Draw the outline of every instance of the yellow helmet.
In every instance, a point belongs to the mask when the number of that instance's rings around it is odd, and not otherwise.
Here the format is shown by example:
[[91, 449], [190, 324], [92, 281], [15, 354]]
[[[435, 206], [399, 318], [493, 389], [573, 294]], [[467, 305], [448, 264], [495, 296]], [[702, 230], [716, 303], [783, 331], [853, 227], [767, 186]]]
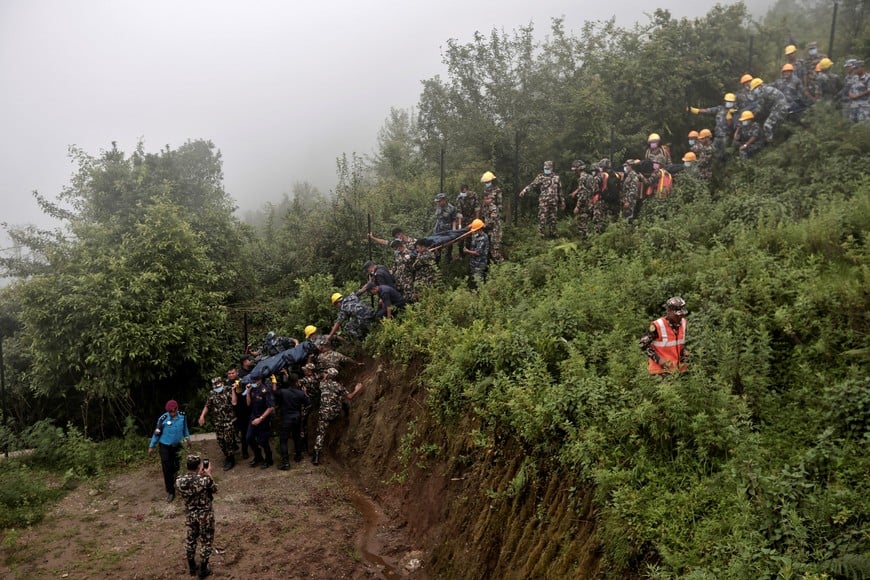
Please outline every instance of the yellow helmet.
[[792, 71], [793, 73], [794, 69], [794, 68], [793, 64], [789, 63], [785, 63], [781, 68], [781, 72]]
[[697, 159], [696, 155], [694, 152], [690, 151], [685, 153], [682, 159], [684, 162], [689, 161], [696, 161]]
[[688, 133], [688, 138], [690, 139], [694, 138], [698, 138], [699, 134], [697, 130], [693, 130]]
[[785, 47], [785, 55], [789, 55], [794, 54], [797, 50], [796, 46], [794, 45], [789, 45]]
[[763, 84], [764, 81], [760, 78], [754, 78], [750, 83], [750, 89], [754, 90], [756, 88]]
[[833, 64], [832, 60], [826, 57], [820, 60], [816, 67], [816, 71], [821, 71], [826, 70], [832, 66]]
[[747, 74], [742, 75], [740, 79], [740, 84], [744, 84], [751, 81], [753, 79], [752, 75], [747, 73]]
[[752, 111], [746, 110], [741, 113], [739, 120], [742, 121], [750, 120], [754, 119], [754, 115]]
[[341, 293], [337, 292], [336, 292], [331, 295], [331, 300], [332, 304], [335, 304], [343, 297]]
[[733, 93], [726, 93], [724, 96], [724, 100], [727, 102], [735, 102], [736, 100], [736, 95]]
[[705, 128], [700, 131], [698, 135], [700, 139], [707, 138], [712, 138], [712, 133], [709, 129]]
[[659, 134], [655, 133], [651, 133], [648, 137], [648, 142], [656, 141], [660, 141], [661, 139]]
[[485, 226], [485, 224], [481, 219], [477, 218], [471, 222], [470, 226], [471, 232], [475, 232]]
[[311, 335], [316, 333], [317, 331], [317, 327], [312, 325], [309, 325], [304, 328], [304, 333], [305, 339], [308, 339]]
[[492, 181], [497, 178], [496, 177], [491, 171], [486, 171], [482, 176], [480, 180], [482, 184], [483, 183], [487, 183]]

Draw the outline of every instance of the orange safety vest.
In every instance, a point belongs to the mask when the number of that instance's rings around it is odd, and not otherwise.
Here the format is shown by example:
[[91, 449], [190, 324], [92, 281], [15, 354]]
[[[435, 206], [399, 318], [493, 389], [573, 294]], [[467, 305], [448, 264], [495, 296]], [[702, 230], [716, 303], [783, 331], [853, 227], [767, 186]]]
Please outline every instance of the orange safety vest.
[[667, 171], [663, 169], [660, 169], [660, 176], [657, 184], [645, 187], [644, 196], [649, 197], [655, 195], [656, 198], [662, 199], [666, 199], [669, 195], [672, 188], [673, 180], [673, 176]]
[[[658, 332], [658, 339], [652, 342], [651, 346], [661, 360], [671, 361], [675, 365], [679, 365], [680, 360], [680, 356], [685, 346], [685, 335], [687, 326], [687, 322], [685, 318], [681, 320], [679, 329], [676, 336], [666, 317], [662, 317], [653, 322]], [[668, 372], [652, 359], [650, 357], [649, 362], [648, 370], [650, 374], [662, 374]], [[684, 364], [679, 366], [679, 372], [684, 372], [688, 366]]]

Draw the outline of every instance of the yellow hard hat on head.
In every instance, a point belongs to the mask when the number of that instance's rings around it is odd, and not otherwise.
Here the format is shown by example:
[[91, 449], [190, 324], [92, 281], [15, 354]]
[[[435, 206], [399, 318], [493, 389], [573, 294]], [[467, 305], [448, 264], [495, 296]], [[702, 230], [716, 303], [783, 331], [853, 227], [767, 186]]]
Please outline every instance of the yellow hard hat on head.
[[480, 180], [482, 184], [483, 183], [487, 183], [496, 179], [496, 176], [490, 171], [486, 171], [482, 176]]
[[832, 60], [826, 57], [820, 60], [816, 67], [817, 71], [821, 71], [826, 70], [832, 66], [833, 64]]
[[754, 115], [752, 111], [746, 110], [741, 113], [739, 120], [741, 121], [750, 120], [754, 119]]
[[688, 133], [688, 137], [689, 139], [696, 138], [700, 135], [699, 134], [697, 130], [693, 130]]
[[794, 45], [789, 45], [785, 47], [785, 55], [790, 55], [796, 52], [797, 50], [796, 46]]
[[471, 222], [470, 227], [471, 231], [476, 231], [484, 227], [486, 225], [485, 224], [481, 219], [477, 218], [478, 219], [475, 219]]
[[684, 162], [687, 161], [696, 161], [697, 158], [695, 153], [691, 151], [685, 153], [682, 159]]
[[747, 73], [747, 74], [742, 75], [740, 79], [740, 84], [744, 84], [751, 81], [753, 79], [752, 75]]
[[754, 89], [753, 90], [763, 84], [764, 81], [760, 78], [754, 78], [750, 83], [750, 89]]
[[660, 141], [661, 139], [660, 135], [656, 133], [651, 133], [648, 137], [648, 142], [656, 141]]
[[712, 133], [709, 129], [705, 128], [699, 132], [699, 138], [703, 139], [704, 138], [712, 138]]
[[317, 331], [317, 327], [312, 325], [309, 325], [304, 328], [304, 335], [307, 340], [311, 335], [316, 333]]
[[332, 304], [334, 304], [338, 301], [343, 297], [341, 293], [337, 292], [336, 292], [332, 294], [331, 299]]
[[724, 96], [724, 100], [727, 102], [735, 102], [736, 100], [736, 95], [733, 93], [726, 93]]
[[794, 66], [790, 63], [785, 63], [781, 68], [781, 72], [792, 71], [794, 71]]

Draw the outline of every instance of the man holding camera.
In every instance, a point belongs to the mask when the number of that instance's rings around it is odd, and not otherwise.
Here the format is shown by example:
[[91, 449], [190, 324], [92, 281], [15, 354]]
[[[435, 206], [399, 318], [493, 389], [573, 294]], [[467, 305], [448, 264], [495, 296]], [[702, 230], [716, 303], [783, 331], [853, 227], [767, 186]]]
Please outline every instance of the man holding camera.
[[[176, 479], [175, 485], [184, 502], [186, 513], [186, 524], [187, 530], [185, 546], [190, 575], [205, 578], [211, 574], [208, 561], [212, 552], [215, 524], [213, 506], [213, 496], [217, 491], [217, 487], [212, 478], [212, 471], [208, 459], [201, 461], [198, 455], [187, 455], [187, 474]], [[197, 540], [201, 540], [201, 562], [198, 569], [195, 559]]]

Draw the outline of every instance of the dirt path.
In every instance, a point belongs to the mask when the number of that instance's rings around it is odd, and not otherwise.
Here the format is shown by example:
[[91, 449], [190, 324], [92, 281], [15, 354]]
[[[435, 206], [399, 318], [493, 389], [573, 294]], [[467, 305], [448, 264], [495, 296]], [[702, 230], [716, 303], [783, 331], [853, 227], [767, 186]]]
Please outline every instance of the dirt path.
[[[215, 552], [211, 559], [215, 578], [382, 578], [425, 578], [424, 553], [415, 549], [396, 520], [348, 480], [348, 475], [327, 458], [322, 466], [314, 466], [306, 459], [287, 470], [250, 468], [245, 461], [229, 472], [221, 471], [221, 455], [214, 440], [198, 440], [193, 443], [194, 450], [215, 460], [215, 477], [219, 490], [214, 500], [216, 519]], [[111, 478], [101, 484], [84, 484], [69, 494], [35, 528], [6, 532], [0, 544], [0, 578], [169, 578], [188, 577], [183, 542], [185, 530], [182, 500], [166, 503], [158, 458], [143, 467]]]

